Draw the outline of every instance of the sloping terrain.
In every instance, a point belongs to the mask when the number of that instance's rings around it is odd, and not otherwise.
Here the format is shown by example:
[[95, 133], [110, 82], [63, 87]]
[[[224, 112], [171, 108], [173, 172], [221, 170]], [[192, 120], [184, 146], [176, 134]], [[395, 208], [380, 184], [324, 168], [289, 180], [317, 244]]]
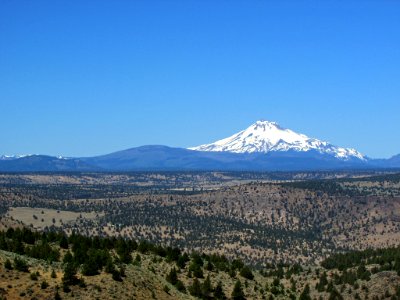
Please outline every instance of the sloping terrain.
[[[400, 179], [398, 175], [384, 175], [376, 177], [286, 182], [251, 182], [232, 186], [229, 181], [219, 187], [217, 181], [210, 185], [214, 177], [208, 177], [209, 183], [191, 188], [187, 185], [175, 186], [173, 181], [166, 180], [163, 185], [148, 186], [144, 189], [129, 185], [101, 184], [18, 184], [4, 185], [1, 190], [0, 210], [4, 218], [20, 222], [25, 225], [40, 229], [55, 227], [70, 233], [74, 230], [88, 235], [123, 236], [128, 238], [143, 239], [158, 243], [173, 244], [185, 249], [207, 252], [217, 251], [231, 257], [240, 257], [248, 263], [264, 265], [280, 261], [291, 262], [318, 262], [327, 255], [338, 250], [363, 249], [370, 247], [386, 247], [400, 242]], [[169, 184], [174, 186], [174, 190], [168, 189]], [[175, 180], [186, 177], [174, 176]], [[77, 177], [70, 178], [76, 181]]]
[[157, 246], [144, 241], [137, 243], [131, 240], [95, 238], [89, 238], [74, 234], [68, 237], [56, 232], [44, 233], [37, 233], [24, 229], [9, 229], [0, 233], [0, 299], [191, 299], [367, 299], [400, 299], [400, 279], [399, 248], [390, 248], [334, 255], [317, 265], [284, 264], [272, 265], [256, 270], [245, 265], [239, 259], [227, 260], [224, 256], [182, 252], [179, 248]]

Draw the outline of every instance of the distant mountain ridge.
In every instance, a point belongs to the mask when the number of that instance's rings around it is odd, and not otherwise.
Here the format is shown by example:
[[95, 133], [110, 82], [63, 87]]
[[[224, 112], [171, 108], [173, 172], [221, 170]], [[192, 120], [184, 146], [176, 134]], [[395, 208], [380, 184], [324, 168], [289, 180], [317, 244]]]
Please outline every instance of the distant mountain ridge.
[[133, 148], [95, 157], [68, 158], [42, 155], [0, 156], [0, 172], [71, 171], [212, 171], [216, 170], [227, 171], [286, 171], [352, 169], [400, 168], [400, 154], [389, 159], [371, 159], [363, 155], [355, 149], [339, 147], [281, 127], [276, 122], [258, 121], [246, 129], [230, 137], [212, 143], [186, 149], [182, 148], [176, 148], [160, 145], [150, 145]]
[[0, 160], [12, 160], [22, 158], [24, 157], [31, 156], [31, 154], [26, 154], [28, 155], [0, 155]]

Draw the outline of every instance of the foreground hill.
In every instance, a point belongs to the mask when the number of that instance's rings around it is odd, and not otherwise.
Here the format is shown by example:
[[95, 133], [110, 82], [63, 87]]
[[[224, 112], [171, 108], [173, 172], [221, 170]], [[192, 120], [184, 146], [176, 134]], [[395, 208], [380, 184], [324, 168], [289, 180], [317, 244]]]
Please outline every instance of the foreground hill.
[[323, 261], [321, 265], [306, 266], [297, 264], [287, 265], [272, 265], [258, 270], [252, 269], [236, 259], [228, 260], [222, 255], [207, 255], [199, 253], [186, 253], [177, 248], [157, 246], [144, 241], [138, 242], [121, 239], [89, 238], [74, 234], [68, 237], [58, 233], [38, 233], [23, 229], [9, 229], [5, 232], [0, 232], [0, 259], [0, 299], [69, 299], [73, 298], [88, 299], [272, 299], [381, 299], [385, 298], [400, 299], [400, 248], [391, 248], [334, 255]]

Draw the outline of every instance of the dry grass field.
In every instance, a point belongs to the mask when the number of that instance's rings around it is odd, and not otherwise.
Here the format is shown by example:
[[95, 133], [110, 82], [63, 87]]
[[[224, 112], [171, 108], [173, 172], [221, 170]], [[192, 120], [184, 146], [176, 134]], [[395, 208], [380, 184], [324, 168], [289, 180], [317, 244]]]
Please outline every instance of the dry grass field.
[[80, 213], [71, 211], [59, 210], [44, 208], [20, 207], [11, 207], [5, 216], [18, 221], [27, 226], [36, 229], [41, 230], [47, 227], [55, 226], [56, 227], [61, 227], [66, 224], [74, 224], [79, 223], [81, 219], [92, 220], [102, 217], [104, 215], [103, 213], [89, 212], [90, 213], [84, 212]]

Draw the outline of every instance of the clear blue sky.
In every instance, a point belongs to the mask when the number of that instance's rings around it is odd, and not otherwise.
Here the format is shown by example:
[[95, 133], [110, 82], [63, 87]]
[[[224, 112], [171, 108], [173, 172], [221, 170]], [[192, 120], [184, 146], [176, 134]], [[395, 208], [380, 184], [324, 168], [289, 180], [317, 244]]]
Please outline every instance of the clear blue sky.
[[0, 154], [29, 153], [75, 156], [90, 156], [147, 144], [160, 144], [185, 147], [214, 141], [239, 131], [259, 119], [275, 120], [284, 127], [343, 146], [352, 147], [371, 157], [388, 157], [400, 152], [400, 1], [388, 1], [158, 1], [20, 1], [2, 0], [0, 4]]

